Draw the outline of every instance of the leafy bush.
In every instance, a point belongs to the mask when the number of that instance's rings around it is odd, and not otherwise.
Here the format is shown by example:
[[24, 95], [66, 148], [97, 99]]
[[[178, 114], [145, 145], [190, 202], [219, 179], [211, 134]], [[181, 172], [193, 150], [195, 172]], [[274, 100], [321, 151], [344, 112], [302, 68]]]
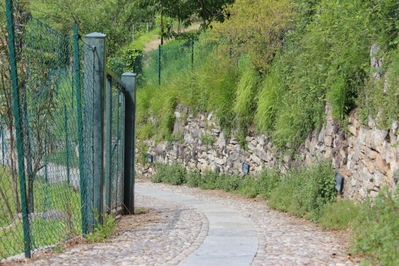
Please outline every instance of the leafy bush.
[[321, 210], [325, 204], [332, 202], [336, 199], [334, 172], [329, 164], [325, 163], [322, 163], [314, 166], [296, 169], [292, 169], [285, 175], [281, 184], [271, 191], [269, 200], [268, 201], [269, 206], [278, 210], [291, 213], [298, 216], [303, 216], [316, 221], [320, 215]]
[[174, 185], [179, 185], [183, 184], [187, 182], [187, 177], [186, 179], [187, 172], [183, 165], [176, 163], [170, 165], [158, 163], [156, 165], [157, 170], [155, 174], [152, 178], [152, 182], [156, 183], [163, 182], [168, 183]]
[[217, 188], [217, 182], [219, 175], [217, 172], [209, 171], [204, 172], [201, 177], [201, 182], [199, 185], [200, 188], [204, 190]]
[[259, 175], [256, 180], [256, 187], [258, 195], [266, 199], [270, 199], [270, 193], [280, 185], [282, 177], [282, 175], [277, 169], [273, 169], [269, 170], [264, 169]]
[[260, 90], [257, 108], [254, 120], [257, 127], [259, 131], [264, 132], [271, 132], [274, 128], [275, 123], [276, 119], [276, 114], [278, 109], [282, 102], [282, 97], [284, 94], [284, 89], [279, 71], [278, 67], [273, 67], [270, 73], [264, 79]]
[[187, 185], [190, 187], [199, 187], [201, 183], [201, 173], [199, 171], [195, 170], [193, 171], [189, 171], [187, 177]]
[[223, 174], [219, 176], [216, 182], [216, 187], [223, 190], [227, 192], [233, 192], [237, 190], [242, 184], [242, 180], [239, 175], [233, 175]]

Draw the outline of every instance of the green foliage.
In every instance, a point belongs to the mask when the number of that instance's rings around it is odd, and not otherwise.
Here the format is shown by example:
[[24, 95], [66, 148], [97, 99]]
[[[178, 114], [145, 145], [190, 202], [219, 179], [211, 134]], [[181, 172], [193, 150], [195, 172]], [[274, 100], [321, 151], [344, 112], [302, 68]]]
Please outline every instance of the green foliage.
[[334, 174], [335, 174], [330, 165], [326, 163], [322, 163], [315, 166], [296, 169], [292, 169], [284, 176], [283, 180], [279, 186], [271, 192], [268, 202], [269, 206], [278, 210], [291, 213], [298, 216], [303, 216], [316, 221], [320, 215], [321, 208], [326, 204], [334, 201], [336, 197]]
[[201, 183], [201, 172], [200, 172], [196, 170], [192, 171], [189, 171], [187, 174], [187, 185], [190, 187], [199, 187]]
[[88, 6], [87, 1], [79, 0], [32, 0], [29, 7], [35, 17], [45, 22], [54, 28], [66, 35], [70, 34], [75, 24], [78, 24], [81, 32], [85, 34], [92, 32], [100, 32], [106, 34], [107, 42], [107, 55], [114, 55], [121, 46], [132, 40], [132, 23], [134, 20], [135, 32], [138, 35], [146, 30], [146, 22], [152, 22], [154, 13], [149, 12], [144, 8], [139, 8], [136, 1], [132, 1], [122, 0], [124, 1], [110, 0], [106, 1], [100, 0], [92, 0]]
[[363, 120], [366, 122], [369, 116], [375, 118], [377, 125], [382, 129], [387, 129], [391, 128], [393, 122], [399, 120], [399, 88], [398, 84], [399, 66], [399, 48], [395, 48], [390, 54], [386, 54], [384, 58], [388, 58], [384, 62], [390, 62], [389, 66], [386, 67], [383, 78], [371, 80], [365, 86], [361, 96], [358, 100], [359, 113]]
[[366, 255], [368, 257], [365, 262], [375, 265], [375, 264], [386, 265], [397, 265], [399, 262], [399, 217], [399, 201], [397, 195], [393, 196], [391, 191], [386, 188], [380, 190], [379, 195], [375, 198], [374, 202], [370, 201], [366, 201], [362, 206], [357, 221], [353, 227], [354, 231], [353, 237], [355, 240], [353, 244], [354, 251], [358, 254]]
[[328, 203], [322, 208], [320, 217], [317, 222], [323, 229], [340, 230], [350, 228], [353, 224], [358, 218], [358, 216], [361, 206], [357, 204], [352, 200], [344, 199], [345, 200], [340, 200], [336, 202]]
[[252, 123], [253, 117], [254, 112], [256, 108], [256, 101], [255, 97], [257, 96], [259, 81], [260, 77], [258, 72], [254, 70], [252, 65], [248, 58], [244, 57], [239, 61], [239, 63], [241, 74], [240, 78], [237, 84], [235, 100], [233, 109], [237, 118], [237, 124], [239, 132], [240, 145], [244, 146], [245, 141], [245, 137], [248, 133], [248, 129]]
[[[113, 215], [106, 215], [102, 218], [104, 219], [103, 224], [99, 223], [97, 224], [97, 228], [95, 228], [93, 233], [86, 235], [85, 236], [85, 237], [89, 243], [99, 242], [103, 242], [111, 237], [112, 234], [115, 229], [115, 216]], [[96, 220], [98, 221], [98, 213], [96, 216]]]
[[227, 192], [233, 192], [237, 191], [240, 187], [241, 186], [242, 178], [238, 175], [233, 175], [223, 174], [218, 176], [216, 183], [216, 187], [223, 190]]
[[190, 25], [194, 17], [195, 18], [201, 18], [203, 21], [203, 27], [206, 28], [208, 24], [215, 20], [216, 21], [224, 21], [224, 15], [223, 11], [226, 5], [230, 4], [234, 2], [233, 0], [211, 0], [193, 1], [189, 1], [161, 0], [145, 0], [143, 1], [138, 1], [140, 7], [146, 7], [155, 10], [161, 14], [181, 21], [185, 25]]
[[170, 165], [157, 163], [156, 166], [157, 170], [155, 174], [152, 178], [152, 182], [156, 183], [163, 182], [168, 183], [174, 185], [179, 185], [183, 184], [187, 182], [187, 172], [183, 165], [176, 163]]
[[269, 200], [271, 192], [277, 188], [281, 183], [282, 179], [282, 175], [276, 168], [274, 169], [270, 169], [268, 170], [264, 169], [257, 177], [255, 186], [257, 190], [257, 194], [262, 197]]
[[282, 103], [282, 97], [284, 94], [284, 89], [279, 71], [277, 67], [273, 67], [270, 72], [265, 78], [261, 86], [259, 96], [257, 108], [254, 119], [254, 121], [259, 131], [264, 132], [271, 132], [275, 127], [276, 117], [277, 111]]
[[256, 70], [263, 73], [267, 72], [269, 65], [273, 60], [276, 53], [281, 47], [283, 42], [283, 34], [289, 23], [289, 19], [292, 15], [290, 5], [292, 0], [269, 0], [265, 1], [237, 0], [233, 5], [228, 8], [229, 19], [223, 23], [214, 23], [212, 33], [213, 37], [221, 43], [218, 47], [219, 52], [222, 56], [222, 60], [228, 60], [226, 55], [234, 53], [233, 57], [237, 59], [244, 55], [248, 55]]
[[211, 171], [207, 171], [201, 175], [201, 181], [199, 185], [200, 188], [204, 190], [213, 189], [217, 188], [217, 183], [219, 175], [218, 173]]
[[[75, 192], [71, 186], [65, 183], [55, 184], [50, 184], [46, 182], [44, 177], [36, 176], [34, 184], [34, 192], [35, 212], [30, 222], [31, 239], [33, 248], [53, 245], [67, 239], [80, 234], [81, 230], [80, 193]], [[24, 249], [23, 230], [22, 219], [17, 218], [20, 211], [16, 205], [15, 196], [20, 197], [18, 188], [18, 195], [14, 195], [11, 172], [7, 168], [0, 167], [0, 258], [4, 258], [21, 253]], [[49, 219], [42, 216], [47, 210]], [[10, 212], [6, 209], [9, 207]]]
[[136, 147], [135, 148], [137, 149], [136, 156], [137, 154], [136, 158], [135, 156], [136, 162], [143, 164], [146, 164], [147, 162], [147, 157], [148, 147], [145, 143], [141, 141], [137, 141], [136, 143]]
[[200, 137], [201, 142], [205, 145], [208, 146], [212, 146], [214, 141], [214, 138], [210, 135], [204, 134], [203, 133]]

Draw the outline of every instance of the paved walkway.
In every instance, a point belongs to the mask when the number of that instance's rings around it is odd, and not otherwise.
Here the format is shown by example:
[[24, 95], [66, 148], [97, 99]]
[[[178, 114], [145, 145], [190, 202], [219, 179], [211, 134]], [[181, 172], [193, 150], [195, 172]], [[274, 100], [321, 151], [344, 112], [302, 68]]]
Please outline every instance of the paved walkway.
[[[173, 186], [139, 181], [136, 185], [136, 207], [148, 208], [157, 217], [141, 225], [123, 226], [124, 230], [118, 231], [119, 236], [113, 237], [108, 243], [98, 243], [79, 246], [51, 258], [33, 261], [30, 265], [217, 265], [221, 266], [226, 265], [355, 265], [347, 255], [347, 243], [340, 238], [333, 232], [324, 232], [310, 222], [268, 209], [265, 203], [261, 200], [247, 199], [216, 191], [203, 191], [183, 186]], [[129, 222], [129, 219], [123, 220], [120, 222]]]
[[136, 187], [136, 192], [142, 195], [150, 196], [170, 202], [170, 201], [180, 203], [198, 210], [206, 216], [206, 223], [203, 230], [205, 238], [199, 248], [192, 253], [179, 264], [181, 265], [237, 265], [250, 265], [256, 254], [258, 246], [258, 240], [256, 231], [250, 219], [242, 217], [237, 211], [225, 207], [221, 205], [206, 201], [159, 190], [160, 189], [145, 187], [140, 185]]

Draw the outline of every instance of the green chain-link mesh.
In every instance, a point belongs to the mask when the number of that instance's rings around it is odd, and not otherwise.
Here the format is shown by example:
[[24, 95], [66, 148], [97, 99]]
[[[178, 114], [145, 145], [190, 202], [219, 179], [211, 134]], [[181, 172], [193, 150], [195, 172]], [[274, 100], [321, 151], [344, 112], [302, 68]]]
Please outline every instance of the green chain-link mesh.
[[[90, 154], [92, 148], [89, 135], [85, 134], [94, 122], [90, 120], [90, 89], [80, 89], [93, 87], [89, 80], [83, 78], [85, 71], [94, 70], [93, 62], [90, 62], [94, 49], [81, 41], [77, 42], [77, 36], [64, 36], [34, 18], [14, 3], [13, 11], [8, 7], [13, 17], [12, 23], [14, 35], [15, 55], [10, 54], [8, 40], [4, 37], [12, 34], [6, 23], [7, 12], [2, 2], [0, 13], [0, 106], [0, 260], [24, 252], [26, 256], [30, 256], [30, 250], [54, 245], [62, 241], [87, 232], [87, 224], [93, 222], [94, 213], [87, 213], [92, 202], [92, 179], [83, 177], [91, 174], [83, 170], [93, 161], [84, 154]], [[111, 79], [112, 93], [110, 103], [111, 108], [109, 117], [112, 121], [107, 152], [111, 155], [105, 166], [107, 190], [104, 201], [107, 211], [119, 210], [123, 203], [123, 150], [124, 96], [120, 84]], [[17, 70], [19, 104], [16, 107], [10, 71], [14, 63]], [[21, 197], [21, 182], [25, 182], [26, 197]], [[20, 124], [15, 118], [13, 107], [20, 118]], [[18, 147], [17, 137], [21, 137], [22, 146]], [[18, 155], [23, 159], [18, 161]]]

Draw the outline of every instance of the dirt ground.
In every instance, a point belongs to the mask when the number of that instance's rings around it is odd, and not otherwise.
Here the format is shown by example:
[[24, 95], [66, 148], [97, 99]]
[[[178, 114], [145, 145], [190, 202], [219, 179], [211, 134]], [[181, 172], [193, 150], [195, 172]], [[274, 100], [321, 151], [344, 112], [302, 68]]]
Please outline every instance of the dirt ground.
[[[116, 226], [111, 238], [115, 237], [121, 234], [125, 231], [131, 230], [131, 228], [142, 228], [147, 226], [151, 224], [155, 224], [159, 223], [160, 219], [159, 220], [160, 215], [158, 211], [151, 209], [146, 209], [138, 207], [136, 209], [136, 214], [124, 216], [117, 216], [115, 220]], [[66, 241], [59, 244], [54, 248], [49, 248], [42, 250], [36, 251], [32, 253], [32, 258], [30, 259], [22, 258], [24, 259], [15, 259], [9, 262], [0, 262], [1, 266], [20, 265], [26, 263], [33, 263], [38, 260], [47, 259], [55, 256], [59, 254], [80, 246], [86, 245], [88, 246], [96, 244], [94, 243], [90, 243], [82, 236], [78, 236]]]

